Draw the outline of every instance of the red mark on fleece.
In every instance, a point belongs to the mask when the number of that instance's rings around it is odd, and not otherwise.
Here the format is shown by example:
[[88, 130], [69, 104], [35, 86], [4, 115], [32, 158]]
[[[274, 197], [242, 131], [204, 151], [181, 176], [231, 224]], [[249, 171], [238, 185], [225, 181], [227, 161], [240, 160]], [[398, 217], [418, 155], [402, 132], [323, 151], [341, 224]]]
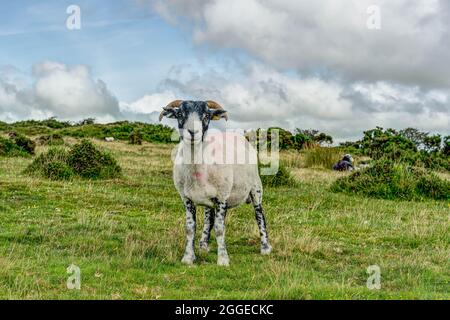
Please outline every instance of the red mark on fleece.
[[200, 180], [202, 176], [202, 173], [200, 172], [193, 172], [192, 177], [197, 180]]

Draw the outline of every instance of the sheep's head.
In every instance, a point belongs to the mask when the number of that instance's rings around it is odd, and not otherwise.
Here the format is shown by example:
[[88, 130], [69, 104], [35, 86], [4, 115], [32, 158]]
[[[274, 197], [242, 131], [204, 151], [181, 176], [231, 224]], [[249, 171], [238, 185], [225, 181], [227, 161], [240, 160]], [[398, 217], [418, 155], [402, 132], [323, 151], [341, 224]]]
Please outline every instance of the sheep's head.
[[178, 120], [178, 126], [181, 138], [186, 143], [195, 144], [202, 141], [208, 129], [211, 120], [218, 120], [222, 118], [228, 120], [227, 112], [217, 103], [213, 101], [189, 101], [175, 100], [162, 109], [159, 120], [161, 121], [163, 117], [174, 118]]

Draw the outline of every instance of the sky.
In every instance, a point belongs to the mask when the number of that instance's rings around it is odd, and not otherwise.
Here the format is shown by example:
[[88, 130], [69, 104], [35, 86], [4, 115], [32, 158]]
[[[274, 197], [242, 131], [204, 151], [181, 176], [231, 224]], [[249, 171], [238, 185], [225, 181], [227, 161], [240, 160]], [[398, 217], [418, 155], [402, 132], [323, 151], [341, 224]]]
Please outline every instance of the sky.
[[[245, 129], [274, 126], [287, 128], [318, 129], [332, 135], [338, 141], [358, 139], [363, 131], [379, 126], [400, 129], [412, 126], [428, 132], [450, 134], [450, 1], [444, 0], [130, 0], [2, 1], [0, 13], [0, 121], [10, 122], [26, 119], [43, 119], [55, 116], [60, 119], [74, 121], [93, 116], [101, 123], [127, 119], [156, 123], [161, 108], [173, 100], [215, 100], [229, 112], [230, 122], [217, 124], [222, 127]], [[66, 11], [71, 4], [79, 7], [80, 28], [69, 30], [66, 21], [73, 22], [74, 11]], [[164, 124], [173, 125], [172, 120], [164, 120]]]

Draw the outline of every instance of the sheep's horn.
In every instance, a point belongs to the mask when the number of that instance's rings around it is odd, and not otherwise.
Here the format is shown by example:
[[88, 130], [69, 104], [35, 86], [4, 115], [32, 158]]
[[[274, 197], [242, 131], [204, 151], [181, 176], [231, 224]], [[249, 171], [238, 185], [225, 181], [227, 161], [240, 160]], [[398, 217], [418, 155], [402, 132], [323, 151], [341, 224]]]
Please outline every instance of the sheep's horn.
[[174, 100], [165, 107], [164, 107], [162, 112], [161, 112], [159, 117], [159, 121], [161, 121], [164, 116], [164, 111], [170, 110], [171, 109], [180, 107], [181, 103], [182, 105], [183, 100]]
[[[216, 102], [211, 100], [208, 100], [206, 101], [208, 108], [212, 109], [216, 109], [223, 110], [222, 106], [220, 105]], [[225, 118], [226, 121], [228, 121], [228, 114], [227, 112], [223, 114], [222, 117]], [[220, 118], [213, 118], [213, 120], [217, 120]]]

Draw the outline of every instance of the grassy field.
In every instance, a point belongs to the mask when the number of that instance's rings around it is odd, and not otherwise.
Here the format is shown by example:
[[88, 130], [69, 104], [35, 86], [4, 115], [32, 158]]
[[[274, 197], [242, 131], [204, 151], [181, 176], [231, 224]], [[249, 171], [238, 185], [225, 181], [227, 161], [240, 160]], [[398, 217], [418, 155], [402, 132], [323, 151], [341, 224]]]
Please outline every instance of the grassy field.
[[[0, 298], [7, 299], [306, 299], [450, 299], [450, 205], [445, 201], [409, 202], [379, 200], [331, 193], [328, 186], [341, 174], [326, 170], [301, 168], [290, 154], [285, 157], [299, 183], [294, 187], [266, 188], [264, 200], [270, 235], [274, 250], [270, 256], [260, 256], [259, 251], [259, 238], [252, 207], [247, 205], [230, 211], [227, 220], [227, 242], [231, 263], [229, 268], [218, 267], [214, 236], [209, 254], [197, 254], [198, 259], [192, 268], [180, 263], [184, 246], [184, 209], [172, 183], [170, 154], [173, 146], [146, 143], [141, 146], [132, 146], [122, 142], [107, 143], [95, 141], [115, 155], [123, 169], [123, 178], [104, 181], [74, 180], [66, 183], [28, 177], [21, 173], [33, 159], [29, 158], [0, 158]], [[81, 268], [81, 290], [69, 290], [66, 286], [68, 275], [65, 270], [71, 263]], [[377, 264], [381, 270], [381, 290], [368, 290], [366, 268]], [[199, 209], [197, 230], [200, 235], [204, 211]]]

